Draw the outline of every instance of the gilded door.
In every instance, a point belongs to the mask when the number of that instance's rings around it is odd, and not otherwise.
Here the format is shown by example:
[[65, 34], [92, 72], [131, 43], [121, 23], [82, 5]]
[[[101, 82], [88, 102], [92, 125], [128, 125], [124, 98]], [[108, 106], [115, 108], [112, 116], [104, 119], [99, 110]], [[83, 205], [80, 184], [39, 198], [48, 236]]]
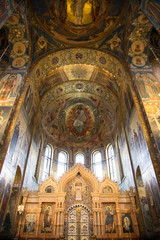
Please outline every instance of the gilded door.
[[89, 213], [83, 206], [79, 206], [70, 210], [68, 214], [68, 240], [89, 240]]

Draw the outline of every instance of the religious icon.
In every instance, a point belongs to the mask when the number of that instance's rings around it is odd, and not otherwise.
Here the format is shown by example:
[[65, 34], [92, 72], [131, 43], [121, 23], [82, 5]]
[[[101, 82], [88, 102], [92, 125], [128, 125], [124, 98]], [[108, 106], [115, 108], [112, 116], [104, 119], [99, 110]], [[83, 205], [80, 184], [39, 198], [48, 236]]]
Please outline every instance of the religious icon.
[[133, 226], [132, 222], [131, 215], [130, 213], [123, 213], [125, 214], [121, 214], [122, 218], [122, 221], [123, 233], [133, 233]]
[[113, 206], [111, 205], [104, 205], [105, 222], [105, 233], [108, 233], [115, 232], [115, 228], [114, 213]]
[[78, 115], [75, 120], [73, 124], [74, 128], [79, 132], [81, 133], [83, 131], [86, 120], [86, 116], [82, 106], [81, 105], [79, 106], [78, 107], [77, 111]]
[[31, 110], [33, 99], [33, 95], [30, 84], [28, 88], [27, 89], [27, 90], [23, 104], [24, 104], [24, 107], [27, 113], [29, 114]]
[[12, 66], [16, 68], [19, 68], [25, 65], [25, 59], [21, 57], [18, 57], [14, 59], [12, 63]]
[[88, 0], [72, 0], [71, 7], [71, 12], [72, 12], [75, 17], [76, 15], [76, 24], [77, 24], [81, 25], [82, 23], [83, 16], [83, 12], [84, 6], [87, 1]]
[[49, 205], [46, 205], [44, 210], [44, 214], [42, 226], [41, 232], [43, 233], [45, 232], [47, 233], [51, 233], [52, 231], [52, 224], [53, 210], [53, 206]]
[[21, 74], [14, 75], [9, 74], [5, 75], [1, 80], [0, 87], [0, 100], [4, 100], [3, 101], [8, 99], [12, 96], [13, 97], [15, 96], [18, 90], [20, 82], [21, 82], [22, 78]]
[[10, 115], [10, 112], [12, 107], [10, 106], [11, 107], [5, 106], [1, 106], [0, 109], [0, 135], [1, 145], [3, 142], [3, 140], [1, 139], [3, 135], [5, 127], [7, 123], [8, 119]]
[[139, 56], [134, 56], [136, 57], [133, 57], [132, 61], [135, 66], [141, 67], [145, 65], [145, 62], [144, 58], [143, 58]]
[[79, 103], [71, 106], [66, 115], [66, 125], [68, 130], [70, 134], [80, 138], [81, 137], [87, 135], [92, 131], [94, 124], [94, 118], [93, 113], [91, 108], [85, 104], [79, 104]]
[[12, 138], [11, 143], [10, 141], [9, 153], [11, 157], [11, 159], [12, 159], [15, 149], [18, 139], [20, 130], [20, 122], [19, 120], [15, 127]]
[[18, 56], [21, 56], [25, 53], [26, 49], [25, 45], [21, 42], [16, 42], [13, 47], [13, 48], [14, 53]]
[[25, 217], [24, 232], [25, 233], [30, 233], [34, 232], [36, 219], [36, 214], [34, 213], [27, 213]]
[[132, 51], [136, 54], [137, 54], [137, 55], [142, 53], [143, 52], [145, 47], [143, 42], [138, 40], [138, 41], [133, 42], [133, 44], [131, 46]]
[[100, 2], [97, 0], [67, 0], [67, 19], [70, 23], [71, 22], [76, 25], [80, 25], [81, 26], [85, 24], [90, 24], [93, 20], [93, 23], [96, 19], [99, 13], [100, 7]]

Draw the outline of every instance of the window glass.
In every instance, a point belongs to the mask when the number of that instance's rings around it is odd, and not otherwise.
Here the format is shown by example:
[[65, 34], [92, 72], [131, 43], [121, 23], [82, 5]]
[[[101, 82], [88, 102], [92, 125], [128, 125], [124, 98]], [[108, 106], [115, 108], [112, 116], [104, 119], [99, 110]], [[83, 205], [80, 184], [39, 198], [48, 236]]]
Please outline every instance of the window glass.
[[110, 176], [111, 179], [115, 181], [117, 180], [116, 168], [115, 159], [114, 150], [112, 145], [109, 145], [108, 150], [108, 161]]
[[75, 163], [80, 163], [84, 165], [85, 161], [84, 154], [82, 153], [78, 153], [77, 155], [76, 153], [75, 159]]
[[46, 148], [44, 158], [44, 164], [42, 177], [42, 181], [43, 181], [49, 177], [51, 168], [52, 156], [52, 149], [50, 145], [47, 145]]
[[68, 157], [66, 152], [62, 151], [58, 154], [58, 159], [57, 174], [57, 178], [59, 178], [67, 169], [67, 164], [68, 158], [67, 160]]
[[96, 175], [99, 179], [100, 180], [102, 180], [103, 176], [102, 171], [102, 156], [100, 151], [97, 151], [93, 153], [93, 157], [92, 162], [93, 170]]

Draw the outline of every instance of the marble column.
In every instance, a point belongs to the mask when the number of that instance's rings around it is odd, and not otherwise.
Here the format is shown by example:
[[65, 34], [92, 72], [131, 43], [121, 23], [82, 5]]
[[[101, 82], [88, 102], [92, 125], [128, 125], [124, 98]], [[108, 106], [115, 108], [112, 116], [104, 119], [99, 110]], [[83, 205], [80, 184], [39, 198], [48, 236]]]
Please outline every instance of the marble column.
[[118, 203], [116, 203], [116, 207], [117, 219], [117, 223], [118, 229], [117, 229], [119, 234], [117, 235], [121, 236], [122, 235], [121, 226], [121, 216], [119, 207]]

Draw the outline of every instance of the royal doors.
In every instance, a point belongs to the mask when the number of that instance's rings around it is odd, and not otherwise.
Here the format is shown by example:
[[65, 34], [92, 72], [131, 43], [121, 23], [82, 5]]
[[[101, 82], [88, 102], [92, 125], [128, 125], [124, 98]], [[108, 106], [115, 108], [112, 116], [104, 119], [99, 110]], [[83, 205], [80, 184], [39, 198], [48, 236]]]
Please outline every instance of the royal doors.
[[68, 240], [89, 240], [90, 229], [89, 220], [89, 211], [83, 206], [76, 206], [72, 208], [71, 208], [68, 213]]

